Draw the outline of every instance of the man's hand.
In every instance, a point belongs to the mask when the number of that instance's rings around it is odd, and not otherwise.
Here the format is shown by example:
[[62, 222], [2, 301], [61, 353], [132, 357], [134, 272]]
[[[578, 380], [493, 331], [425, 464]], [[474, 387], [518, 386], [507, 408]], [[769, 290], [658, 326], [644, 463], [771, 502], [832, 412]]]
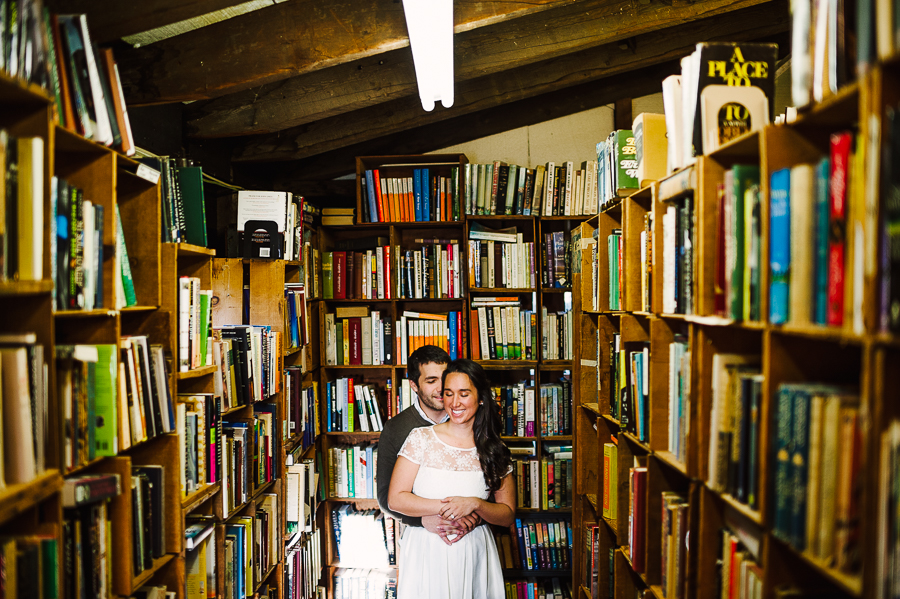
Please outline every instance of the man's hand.
[[423, 526], [426, 530], [439, 536], [447, 545], [451, 545], [457, 542], [482, 522], [481, 518], [476, 514], [472, 514], [468, 516], [454, 520], [446, 520], [437, 515], [422, 517], [422, 522]]

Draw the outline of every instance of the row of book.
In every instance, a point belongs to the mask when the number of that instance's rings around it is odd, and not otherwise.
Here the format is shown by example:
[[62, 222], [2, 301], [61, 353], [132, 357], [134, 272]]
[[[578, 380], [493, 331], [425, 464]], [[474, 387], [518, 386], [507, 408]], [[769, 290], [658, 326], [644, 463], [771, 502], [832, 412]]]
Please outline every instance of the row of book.
[[776, 425], [770, 437], [772, 441], [771, 455], [775, 455], [774, 474], [772, 487], [774, 511], [773, 533], [799, 551], [807, 553], [828, 566], [844, 572], [858, 572], [861, 567], [859, 539], [862, 487], [861, 466], [864, 453], [862, 432], [864, 425], [856, 390], [830, 385], [800, 384], [781, 384], [775, 397]]
[[377, 445], [363, 445], [336, 447], [332, 447], [326, 457], [328, 474], [328, 497], [353, 498], [376, 498], [375, 478], [378, 450]]
[[[216, 561], [216, 556], [218, 544], [216, 539], [218, 533], [212, 517], [193, 516], [185, 522], [184, 539], [185, 546], [184, 583], [184, 596], [189, 599], [205, 599], [216, 595], [218, 586]], [[241, 595], [231, 595], [236, 599]]]
[[542, 360], [572, 360], [574, 356], [573, 335], [574, 331], [573, 324], [573, 316], [571, 292], [565, 292], [563, 299], [564, 304], [562, 312], [550, 312], [546, 305], [541, 307], [542, 317], [542, 326], [541, 330], [542, 344]]
[[486, 164], [466, 164], [464, 168], [465, 202], [466, 215], [515, 215], [576, 216], [596, 214], [598, 209], [596, 178], [599, 167], [595, 161], [582, 162], [579, 170], [573, 161], [558, 163], [552, 162], [532, 168], [496, 161]]
[[571, 241], [566, 231], [557, 231], [543, 234], [543, 243], [544, 257], [542, 271], [542, 287], [547, 288], [567, 288], [572, 286], [572, 274]]
[[[312, 534], [316, 529], [315, 519], [317, 504], [319, 474], [316, 470], [315, 463], [312, 459], [304, 460], [294, 455], [289, 453], [285, 466], [285, 490], [286, 494], [285, 509], [286, 535], [292, 535], [292, 540], [303, 533]], [[289, 540], [288, 545], [292, 544]]]
[[516, 518], [515, 524], [516, 540], [515, 546], [518, 551], [518, 558], [517, 562], [522, 570], [541, 570], [570, 569], [572, 562], [572, 545], [573, 541], [571, 520], [559, 518]]
[[[661, 547], [661, 588], [666, 599], [680, 599], [686, 595], [686, 582], [688, 551], [689, 515], [690, 505], [686, 497], [676, 492], [666, 491], [662, 493]], [[728, 588], [731, 588], [731, 581], [728, 579]]]
[[337, 307], [334, 313], [326, 314], [324, 327], [325, 341], [325, 364], [330, 365], [377, 365], [393, 363], [394, 334], [390, 316], [382, 318], [380, 310], [369, 310], [368, 306], [352, 306], [348, 307]]
[[212, 365], [212, 349], [209, 343], [210, 331], [212, 327], [212, 298], [213, 294], [212, 290], [201, 289], [201, 282], [199, 277], [183, 276], [179, 278], [178, 314], [178, 358], [179, 372], [185, 372], [207, 366]]
[[607, 236], [608, 278], [609, 283], [608, 294], [608, 303], [610, 311], [619, 311], [623, 309], [623, 295], [622, 290], [624, 286], [623, 269], [623, 261], [624, 253], [622, 231], [621, 229], [613, 229], [611, 233]]
[[[225, 596], [240, 599], [253, 596], [255, 590], [264, 580], [280, 559], [284, 540], [279, 535], [279, 501], [277, 493], [264, 493], [257, 499], [254, 512], [238, 517], [226, 524], [224, 544], [225, 554]], [[215, 560], [215, 544], [210, 549]], [[191, 551], [186, 553], [189, 557], [186, 568], [190, 562]], [[213, 591], [215, 582], [207, 591]], [[209, 526], [204, 522], [200, 526]]]
[[668, 145], [668, 172], [693, 164], [696, 156], [709, 153], [732, 139], [750, 131], [760, 130], [771, 121], [774, 110], [775, 66], [778, 50], [777, 44], [755, 43], [705, 42], [698, 43], [693, 53], [681, 59], [681, 74], [668, 77], [663, 81], [662, 88]]
[[665, 211], [662, 216], [663, 240], [662, 254], [663, 258], [662, 281], [663, 285], [662, 308], [663, 313], [678, 314], [695, 314], [695, 301], [694, 248], [696, 244], [697, 235], [695, 231], [694, 206], [695, 200], [692, 189], [686, 189], [683, 193], [665, 199]]
[[133, 570], [135, 575], [153, 567], [153, 561], [166, 555], [165, 528], [168, 523], [165, 507], [166, 490], [165, 485], [164, 466], [158, 465], [133, 466], [131, 480], [132, 528], [132, 550]]
[[323, 280], [323, 298], [328, 299], [392, 299], [391, 273], [393, 248], [387, 244], [371, 249], [355, 252], [336, 251], [324, 253], [322, 262]]
[[760, 319], [761, 219], [760, 210], [760, 170], [758, 165], [747, 165], [737, 164], [725, 172], [724, 182], [717, 186], [716, 281], [714, 299], [717, 314], [738, 320], [756, 321]]
[[286, 415], [285, 419], [288, 425], [288, 437], [292, 439], [300, 437], [300, 448], [305, 449], [314, 443], [321, 429], [319, 423], [319, 382], [314, 380], [307, 383], [303, 383], [303, 370], [299, 367], [287, 367], [284, 372], [285, 379]]
[[311, 336], [307, 299], [306, 285], [301, 283], [286, 283], [284, 292], [285, 302], [285, 308], [284, 312], [287, 349], [297, 349], [309, 344]]
[[491, 230], [476, 223], [471, 223], [469, 235], [469, 262], [471, 266], [469, 274], [469, 287], [482, 288], [502, 288], [534, 289], [538, 282], [538, 264], [533, 241], [525, 242], [522, 233], [517, 233], [514, 226], [501, 230]]
[[[601, 537], [601, 527], [592, 521], [584, 524], [583, 533], [584, 545], [582, 553], [582, 565], [584, 576], [583, 585], [591, 599], [600, 599], [602, 591], [606, 591], [608, 597], [615, 597], [615, 571], [614, 562], [616, 547], [610, 547], [608, 556], [602, 554], [600, 541]], [[607, 573], [608, 585], [606, 589], [600, 589], [600, 564], [608, 560], [608, 566]]]
[[649, 436], [649, 382], [650, 348], [647, 342], [623, 342], [621, 334], [615, 333], [611, 338], [609, 347], [610, 397], [611, 415], [620, 422], [621, 429], [632, 434], [645, 443]]
[[324, 598], [324, 588], [319, 587], [319, 581], [322, 571], [322, 532], [320, 528], [316, 530], [296, 543], [286, 547], [285, 552], [284, 596], [288, 599], [319, 599], [320, 596]]
[[353, 568], [337, 567], [333, 575], [333, 599], [375, 599], [395, 597], [397, 592], [397, 570], [385, 568]]
[[514, 469], [517, 487], [517, 507], [524, 508], [549, 510], [570, 508], [572, 504], [572, 496], [573, 462], [571, 456], [571, 446], [569, 452], [554, 452], [558, 454], [568, 454], [569, 458], [555, 458], [551, 455], [539, 459], [533, 458], [526, 460], [514, 459]]
[[360, 181], [362, 189], [362, 222], [435, 222], [460, 220], [459, 166], [450, 168], [448, 176], [430, 168], [412, 168], [412, 176], [383, 176], [380, 169], [366, 170]]
[[267, 325], [224, 325], [212, 329], [213, 362], [216, 366], [215, 383], [216, 392], [223, 398], [223, 410], [264, 400], [281, 391], [282, 383], [280, 374], [283, 369], [282, 332], [274, 331]]
[[405, 365], [410, 355], [417, 349], [425, 345], [435, 345], [445, 350], [453, 360], [464, 355], [464, 345], [462, 312], [454, 311], [443, 314], [404, 311], [400, 319], [395, 324], [396, 336], [395, 341], [397, 345], [395, 349], [399, 364]]
[[761, 599], [763, 595], [763, 569], [758, 565], [759, 546], [755, 546], [756, 551], [752, 553], [739, 536], [727, 528], [723, 528], [721, 532], [722, 542], [720, 547], [721, 573], [719, 580], [719, 598], [724, 599]]
[[222, 422], [221, 403], [218, 397], [207, 393], [192, 395], [180, 395], [176, 398], [175, 411], [176, 430], [179, 442], [179, 455], [181, 463], [181, 495], [189, 495], [206, 485], [221, 481], [229, 472], [224, 469], [222, 451]]
[[[243, 243], [238, 252], [245, 258], [280, 259], [295, 261], [300, 259], [303, 246], [304, 223], [316, 221], [319, 210], [306, 202], [302, 196], [297, 196], [289, 192], [254, 190], [238, 190], [237, 195], [237, 233], [244, 235]], [[252, 229], [247, 231], [248, 223]]]
[[36, 337], [32, 332], [20, 335], [0, 335], [0, 375], [2, 379], [2, 427], [0, 427], [2, 456], [0, 460], [0, 489], [10, 485], [28, 483], [44, 471], [46, 462], [45, 447], [47, 437], [50, 433], [47, 420], [49, 408], [49, 390], [50, 374], [42, 345], [37, 344]]
[[325, 418], [325, 432], [332, 432], [380, 432], [383, 428], [383, 420], [379, 397], [380, 393], [375, 384], [361, 384], [362, 380], [349, 377], [326, 382], [323, 413]]
[[439, 299], [461, 298], [463, 294], [461, 286], [462, 259], [457, 239], [415, 239], [416, 243], [426, 244], [419, 248], [401, 250], [399, 246], [395, 246], [397, 285], [395, 297], [399, 299], [422, 299], [426, 298]]
[[472, 333], [470, 338], [472, 343], [471, 354], [475, 359], [488, 360], [536, 360], [538, 353], [538, 340], [537, 317], [535, 312], [521, 309], [519, 298], [512, 297], [476, 297], [471, 302], [470, 326]]
[[45, 597], [49, 599], [55, 596], [98, 598], [109, 596], [111, 590], [112, 562], [109, 498], [121, 493], [121, 482], [117, 474], [109, 478], [112, 482], [110, 493], [99, 493], [91, 500], [64, 502], [62, 529], [62, 541], [63, 579], [53, 587], [58, 594], [41, 594], [39, 585], [54, 582], [55, 576], [44, 568], [58, 570], [57, 559], [56, 539], [41, 539], [39, 544], [23, 541], [19, 548], [19, 539], [6, 540], [2, 545], [6, 578], [6, 594], [10, 597]]
[[764, 378], [760, 371], [758, 356], [735, 354], [714, 354], [712, 365], [712, 405], [710, 417], [709, 485], [713, 490], [731, 495], [736, 500], [746, 504], [752, 509], [758, 509], [760, 413], [762, 402], [762, 389]]
[[523, 580], [504, 580], [504, 584], [507, 598], [512, 599], [572, 599], [573, 595], [571, 581], [564, 578], [553, 577], [549, 579], [530, 577]]
[[500, 412], [503, 423], [502, 435], [507, 436], [530, 437], [536, 436], [535, 415], [536, 416], [534, 387], [526, 387], [526, 381], [521, 381], [516, 385], [497, 386], [492, 388], [493, 393], [500, 406]]
[[687, 455], [687, 444], [688, 422], [690, 411], [690, 394], [691, 350], [687, 339], [682, 335], [676, 335], [673, 342], [669, 344], [669, 353], [668, 362], [669, 368], [668, 391], [668, 449], [682, 464], [686, 463]]
[[846, 224], [848, 217], [856, 208], [848, 191], [857, 181], [850, 181], [855, 172], [850, 166], [853, 135], [850, 131], [831, 135], [829, 156], [814, 164], [805, 164], [773, 172], [771, 176], [770, 197], [770, 263], [772, 278], [770, 285], [770, 321], [775, 324], [815, 324], [842, 326], [844, 319], [845, 287], [846, 272], [850, 250], [846, 246]]
[[397, 542], [400, 536], [396, 521], [376, 509], [358, 510], [351, 504], [347, 504], [333, 510], [330, 516], [338, 560], [343, 567], [352, 568], [386, 568], [396, 564]]
[[636, 143], [632, 130], [615, 130], [610, 133], [606, 140], [598, 142], [596, 146], [598, 170], [597, 176], [599, 204], [602, 207], [615, 200], [636, 191], [640, 186], [637, 176], [638, 162]]
[[[13, 137], [4, 128], [0, 133], [0, 162], [5, 168], [4, 184], [0, 188], [0, 206], [3, 218], [3, 226], [0, 230], [0, 281], [15, 280], [39, 280], [43, 279], [44, 177], [44, 139], [39, 137]], [[95, 224], [91, 220], [91, 231]]]
[[567, 370], [555, 383], [541, 384], [538, 411], [541, 437], [548, 437], [572, 434], [572, 424], [571, 407], [573, 399], [571, 375]]

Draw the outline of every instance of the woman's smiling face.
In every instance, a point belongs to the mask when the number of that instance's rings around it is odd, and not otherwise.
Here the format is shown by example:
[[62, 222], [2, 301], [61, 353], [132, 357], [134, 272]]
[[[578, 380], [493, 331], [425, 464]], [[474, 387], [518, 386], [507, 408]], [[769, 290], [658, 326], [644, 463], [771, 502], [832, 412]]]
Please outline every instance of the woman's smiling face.
[[457, 424], [465, 423], [473, 419], [478, 409], [478, 394], [468, 375], [461, 373], [451, 373], [444, 379], [444, 407], [451, 421]]

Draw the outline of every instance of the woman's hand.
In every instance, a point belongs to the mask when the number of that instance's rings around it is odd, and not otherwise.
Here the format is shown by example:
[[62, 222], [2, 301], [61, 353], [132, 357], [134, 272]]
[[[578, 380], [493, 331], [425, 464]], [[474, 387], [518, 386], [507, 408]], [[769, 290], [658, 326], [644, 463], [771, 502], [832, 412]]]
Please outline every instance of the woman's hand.
[[443, 499], [440, 514], [444, 519], [453, 521], [453, 520], [467, 516], [474, 513], [482, 506], [483, 500], [476, 497], [468, 497], [452, 496]]

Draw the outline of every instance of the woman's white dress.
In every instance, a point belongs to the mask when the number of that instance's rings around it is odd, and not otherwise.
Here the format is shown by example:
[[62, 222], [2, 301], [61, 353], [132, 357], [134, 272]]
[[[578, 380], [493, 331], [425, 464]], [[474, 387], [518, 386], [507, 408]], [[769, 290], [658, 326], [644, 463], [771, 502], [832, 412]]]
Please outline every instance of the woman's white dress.
[[[457, 542], [448, 547], [439, 536], [419, 527], [407, 526], [401, 540], [399, 566], [398, 599], [505, 599], [505, 590], [499, 557], [494, 540], [487, 525], [477, 527]], [[476, 448], [466, 449], [455, 448], [441, 441], [431, 426], [412, 429], [398, 454], [419, 465], [412, 491], [415, 495], [430, 499], [442, 499], [449, 496], [466, 496], [487, 499], [489, 495], [478, 457]]]

